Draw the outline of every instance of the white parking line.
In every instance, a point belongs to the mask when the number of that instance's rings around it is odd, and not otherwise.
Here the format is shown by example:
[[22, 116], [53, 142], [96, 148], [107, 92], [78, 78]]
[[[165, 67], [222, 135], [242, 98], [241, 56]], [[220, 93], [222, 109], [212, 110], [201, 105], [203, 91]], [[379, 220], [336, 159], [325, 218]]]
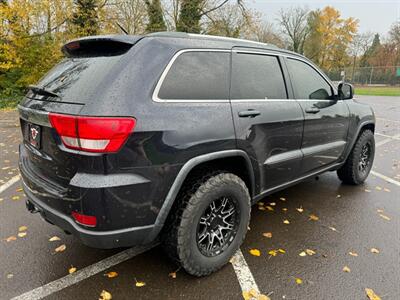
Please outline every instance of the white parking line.
[[106, 270], [106, 269], [110, 268], [146, 251], [155, 246], [153, 245], [149, 245], [147, 246], [143, 246], [131, 248], [118, 253], [114, 255], [104, 259], [96, 263], [86, 267], [74, 273], [68, 275], [20, 295], [13, 298], [10, 300], [32, 300], [41, 299], [52, 294], [77, 283], [88, 278]]
[[241, 250], [239, 249], [233, 257], [232, 256], [231, 262], [242, 290], [243, 292], [245, 291], [250, 292], [248, 291], [252, 290], [258, 294], [260, 294], [260, 293], [259, 289], [251, 272], [249, 268]]
[[376, 135], [378, 135], [382, 136], [387, 137], [387, 138], [383, 140], [376, 143], [376, 147], [378, 147], [388, 143], [394, 140], [400, 140], [400, 134], [392, 136], [383, 135], [383, 134], [376, 133]]
[[390, 183], [395, 184], [395, 185], [400, 186], [400, 182], [393, 179], [387, 176], [382, 174], [375, 171], [372, 171], [371, 169], [371, 174], [384, 180]]
[[8, 181], [4, 184], [0, 186], [0, 193], [4, 192], [7, 189], [15, 183], [20, 179], [20, 175], [17, 175], [13, 177]]

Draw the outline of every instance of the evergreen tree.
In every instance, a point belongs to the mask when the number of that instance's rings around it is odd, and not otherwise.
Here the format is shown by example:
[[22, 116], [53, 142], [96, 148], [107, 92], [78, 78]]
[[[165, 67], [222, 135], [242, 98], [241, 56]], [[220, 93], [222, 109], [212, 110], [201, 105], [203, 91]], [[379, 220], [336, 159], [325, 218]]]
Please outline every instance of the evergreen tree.
[[195, 33], [200, 33], [201, 27], [200, 28], [201, 11], [201, 7], [204, 1], [205, 0], [182, 0], [179, 18], [177, 26], [177, 31]]
[[147, 0], [145, 1], [147, 8], [147, 12], [149, 20], [149, 22], [146, 27], [146, 31], [150, 32], [165, 31], [166, 31], [166, 25], [164, 21], [162, 9], [160, 0]]
[[82, 36], [94, 35], [98, 34], [99, 30], [98, 6], [98, 0], [75, 0], [74, 3], [75, 8], [72, 17], [71, 23], [74, 25], [77, 35]]

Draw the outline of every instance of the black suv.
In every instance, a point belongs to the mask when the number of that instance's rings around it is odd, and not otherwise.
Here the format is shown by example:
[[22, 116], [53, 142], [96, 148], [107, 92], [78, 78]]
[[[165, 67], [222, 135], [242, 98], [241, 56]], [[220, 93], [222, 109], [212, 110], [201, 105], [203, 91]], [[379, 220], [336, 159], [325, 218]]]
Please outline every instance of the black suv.
[[80, 238], [85, 245], [101, 248], [123, 247], [161, 241], [169, 255], [180, 263], [188, 273], [199, 276], [207, 275], [224, 265], [241, 245], [249, 224], [251, 205], [269, 194], [323, 172], [336, 170], [340, 179], [348, 184], [360, 184], [367, 178], [373, 162], [375, 117], [370, 107], [353, 101], [353, 87], [342, 82], [337, 89], [322, 72], [303, 56], [266, 44], [236, 39], [180, 33], [158, 33], [142, 36], [98, 36], [83, 38], [67, 43], [62, 49], [66, 57], [35, 86], [31, 86], [19, 109], [24, 142], [20, 145], [20, 169], [27, 198], [27, 208], [32, 212], [39, 212], [47, 221]]

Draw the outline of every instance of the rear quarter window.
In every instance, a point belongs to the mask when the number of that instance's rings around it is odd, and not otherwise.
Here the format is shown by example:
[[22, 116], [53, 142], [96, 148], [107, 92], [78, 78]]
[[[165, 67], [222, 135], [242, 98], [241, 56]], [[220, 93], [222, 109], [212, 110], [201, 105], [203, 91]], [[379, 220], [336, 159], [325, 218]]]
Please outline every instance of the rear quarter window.
[[229, 75], [230, 53], [228, 52], [198, 51], [182, 52], [174, 61], [163, 82], [158, 93], [158, 98], [165, 100], [214, 100], [229, 99]]

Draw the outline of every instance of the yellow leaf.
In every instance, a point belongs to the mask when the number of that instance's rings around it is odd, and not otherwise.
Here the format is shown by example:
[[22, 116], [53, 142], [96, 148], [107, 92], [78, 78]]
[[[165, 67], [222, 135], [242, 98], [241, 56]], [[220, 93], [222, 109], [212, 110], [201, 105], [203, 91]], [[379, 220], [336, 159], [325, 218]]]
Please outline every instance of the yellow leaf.
[[71, 267], [71, 269], [70, 267], [68, 271], [69, 273], [70, 274], [71, 274], [75, 272], [76, 272], [77, 268], [75, 267]]
[[263, 236], [267, 238], [272, 238], [272, 233], [270, 232], [265, 232], [264, 234], [263, 232]]
[[301, 213], [305, 210], [301, 207], [298, 208], [296, 208], [297, 211]]
[[295, 278], [296, 285], [297, 284], [302, 284], [303, 282], [303, 280], [299, 278]]
[[270, 206], [266, 206], [266, 208], [270, 211], [274, 211], [274, 209]]
[[261, 294], [255, 299], [260, 300], [271, 300], [271, 298], [266, 295], [262, 294]]
[[342, 270], [345, 272], [350, 273], [351, 270], [350, 269], [348, 266], [344, 266]]
[[383, 213], [385, 211], [381, 209], [378, 209], [377, 212], [379, 213]]
[[18, 237], [22, 238], [26, 236], [28, 234], [25, 232], [19, 232], [18, 235]]
[[358, 257], [358, 253], [354, 252], [351, 252], [350, 250], [349, 255], [350, 255], [354, 257]]
[[140, 281], [136, 281], [135, 286], [138, 287], [143, 287], [147, 284], [144, 282]]
[[50, 242], [62, 240], [58, 237], [56, 236], [54, 236], [49, 239]]
[[286, 208], [282, 208], [282, 211], [286, 212], [288, 209]]
[[100, 295], [100, 296], [99, 300], [111, 300], [112, 298], [112, 297], [111, 293], [110, 293], [105, 290], [103, 290]]
[[365, 192], [370, 193], [371, 191], [372, 190], [366, 189], [365, 188]]
[[60, 246], [55, 249], [55, 252], [62, 252], [66, 250], [66, 245], [64, 244]]
[[15, 201], [20, 199], [20, 197], [18, 196], [13, 196], [12, 199], [13, 200]]
[[265, 211], [267, 209], [265, 207], [261, 206], [259, 206], [258, 209], [262, 211]]
[[251, 255], [256, 256], [260, 256], [261, 254], [260, 250], [256, 249], [250, 249], [249, 252]]
[[320, 220], [319, 219], [319, 217], [313, 214], [310, 214], [309, 216], [309, 220], [316, 221]]
[[372, 289], [366, 288], [365, 287], [365, 291], [367, 295], [370, 300], [381, 300], [381, 299]]
[[371, 248], [370, 252], [371, 250], [371, 254], [372, 253], [378, 254], [380, 251], [379, 250], [375, 248]]
[[270, 206], [276, 206], [276, 203], [274, 202], [269, 203]]
[[286, 198], [282, 197], [279, 199], [282, 201], [286, 201]]
[[379, 186], [376, 186], [376, 190], [380, 190], [379, 191], [383, 189]]
[[118, 276], [118, 273], [114, 271], [110, 271], [112, 272], [109, 272], [103, 275], [109, 278], [114, 278]]
[[303, 251], [299, 253], [299, 256], [304, 257], [307, 255], [305, 251]]
[[282, 222], [285, 224], [290, 224], [290, 221], [286, 219]]
[[312, 255], [316, 254], [316, 252], [310, 249], [306, 249], [305, 251], [308, 255], [312, 256]]
[[16, 189], [17, 192], [22, 192], [24, 190], [21, 188]]
[[178, 276], [177, 275], [176, 272], [172, 272], [168, 274], [168, 276], [174, 279]]
[[340, 198], [341, 198], [341, 195], [339, 194], [335, 197]]
[[258, 294], [256, 290], [252, 289], [248, 291], [244, 291], [243, 290], [242, 295], [245, 300], [252, 300], [258, 296]]
[[284, 254], [287, 252], [283, 249], [278, 249], [278, 253], [279, 252], [283, 254]]
[[5, 239], [7, 243], [8, 242], [9, 242], [17, 240], [18, 239], [14, 236], [11, 236]]
[[278, 254], [277, 250], [271, 250], [267, 253], [272, 256], [277, 256], [277, 252]]
[[19, 232], [26, 231], [27, 230], [27, 226], [20, 226], [18, 230]]
[[383, 214], [379, 214], [380, 216], [381, 217], [386, 220], [389, 221], [391, 220], [389, 217]]

